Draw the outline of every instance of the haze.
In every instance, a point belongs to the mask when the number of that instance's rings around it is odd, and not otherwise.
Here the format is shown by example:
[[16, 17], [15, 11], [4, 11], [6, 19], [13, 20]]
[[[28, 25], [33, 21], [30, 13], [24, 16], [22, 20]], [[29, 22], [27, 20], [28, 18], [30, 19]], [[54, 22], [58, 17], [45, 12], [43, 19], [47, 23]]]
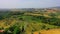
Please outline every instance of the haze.
[[60, 0], [0, 0], [0, 8], [44, 8], [49, 7], [60, 6]]

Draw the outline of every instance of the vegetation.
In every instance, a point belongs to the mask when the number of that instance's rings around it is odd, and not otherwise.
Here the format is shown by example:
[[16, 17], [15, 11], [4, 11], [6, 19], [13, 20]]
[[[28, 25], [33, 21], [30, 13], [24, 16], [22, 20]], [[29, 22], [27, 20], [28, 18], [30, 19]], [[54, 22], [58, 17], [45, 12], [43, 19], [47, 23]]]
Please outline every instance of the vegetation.
[[[37, 11], [33, 10], [30, 11], [30, 10], [23, 10], [23, 11], [11, 11], [10, 9], [9, 11], [0, 11], [0, 32], [1, 34], [29, 34], [30, 33], [30, 34], [34, 34], [35, 31], [40, 31], [40, 30], [49, 30], [50, 29], [60, 28], [60, 18], [59, 17], [60, 17], [60, 13], [59, 12], [57, 12], [57, 10], [55, 12], [53, 11], [53, 12], [51, 12], [43, 9], [37, 9]], [[3, 30], [3, 31], [2, 30]], [[1, 32], [2, 31], [2, 32]], [[40, 33], [39, 33], [40, 34]]]

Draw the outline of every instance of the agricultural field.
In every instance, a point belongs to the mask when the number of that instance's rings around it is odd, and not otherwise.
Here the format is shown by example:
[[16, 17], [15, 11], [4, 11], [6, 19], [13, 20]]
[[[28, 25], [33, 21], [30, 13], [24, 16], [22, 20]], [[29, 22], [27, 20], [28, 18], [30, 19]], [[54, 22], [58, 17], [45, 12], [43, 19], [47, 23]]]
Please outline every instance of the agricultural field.
[[59, 34], [60, 34], [60, 10], [56, 9], [11, 9], [9, 10], [0, 10], [0, 34], [56, 34], [56, 32]]

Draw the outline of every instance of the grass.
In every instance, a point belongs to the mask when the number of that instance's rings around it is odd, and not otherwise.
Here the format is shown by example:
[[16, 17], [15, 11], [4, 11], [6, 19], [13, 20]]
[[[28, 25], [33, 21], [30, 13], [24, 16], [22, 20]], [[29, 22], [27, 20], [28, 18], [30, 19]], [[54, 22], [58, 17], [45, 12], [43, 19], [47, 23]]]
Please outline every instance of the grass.
[[[12, 34], [41, 34], [38, 31], [41, 31], [41, 30], [50, 30], [50, 29], [57, 29], [60, 28], [60, 26], [57, 26], [58, 24], [56, 25], [55, 22], [57, 23], [57, 22], [59, 22], [60, 20], [56, 22], [56, 21], [53, 20], [59, 19], [56, 17], [55, 19], [54, 16], [49, 16], [50, 13], [45, 14], [44, 12], [43, 15], [42, 14], [34, 13], [32, 12], [32, 13], [27, 13], [27, 14], [25, 14], [26, 12], [22, 14], [20, 14], [18, 11], [15, 15], [15, 12], [13, 13], [8, 12], [6, 15], [4, 12], [2, 16], [3, 18], [1, 18], [1, 20], [0, 20], [0, 28], [1, 28], [1, 30], [5, 30], [5, 33], [12, 33]], [[51, 17], [52, 18], [53, 17], [54, 19], [51, 19], [53, 22], [50, 21], [50, 23], [49, 22], [47, 22], [47, 20], [49, 21]], [[45, 21], [44, 23], [43, 21]], [[51, 25], [50, 23], [52, 23]], [[8, 29], [6, 30], [6, 29]], [[19, 14], [18, 13], [19, 13]], [[56, 13], [55, 13], [56, 14]], [[7, 15], [8, 14], [8, 15]], [[4, 19], [3, 19], [4, 18]], [[45, 23], [46, 22], [46, 23]], [[54, 24], [55, 24], [55, 25]], [[37, 31], [37, 32], [36, 32]]]

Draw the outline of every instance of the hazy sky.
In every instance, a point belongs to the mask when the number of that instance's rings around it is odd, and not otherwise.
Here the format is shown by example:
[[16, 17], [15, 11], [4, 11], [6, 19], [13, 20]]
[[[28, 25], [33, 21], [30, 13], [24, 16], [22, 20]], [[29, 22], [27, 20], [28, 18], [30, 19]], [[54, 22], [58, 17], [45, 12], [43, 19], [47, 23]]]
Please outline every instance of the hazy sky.
[[40, 8], [51, 7], [56, 6], [60, 6], [60, 0], [0, 0], [0, 8]]

